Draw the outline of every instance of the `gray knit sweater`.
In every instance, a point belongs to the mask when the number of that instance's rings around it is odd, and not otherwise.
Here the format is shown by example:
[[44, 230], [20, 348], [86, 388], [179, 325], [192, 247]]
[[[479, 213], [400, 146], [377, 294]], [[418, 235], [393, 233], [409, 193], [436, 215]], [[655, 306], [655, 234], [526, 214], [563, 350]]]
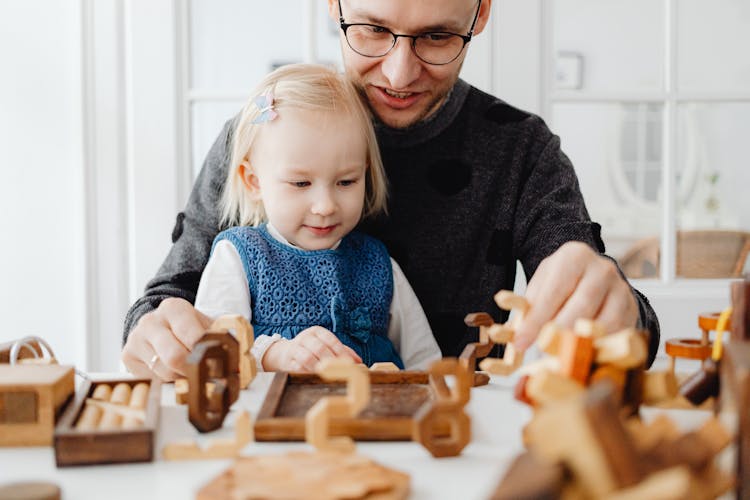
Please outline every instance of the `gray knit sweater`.
[[[405, 273], [423, 307], [444, 356], [457, 356], [468, 342], [476, 341], [476, 329], [466, 327], [462, 320], [468, 312], [488, 311], [499, 322], [508, 316], [497, 308], [492, 298], [499, 289], [513, 288], [517, 260], [521, 261], [528, 280], [542, 260], [567, 241], [582, 241], [603, 254], [600, 226], [589, 219], [572, 164], [561, 151], [559, 138], [551, 133], [541, 118], [517, 109], [459, 80], [442, 108], [429, 119], [408, 129], [398, 130], [375, 124], [389, 184], [388, 214], [362, 222], [361, 229], [381, 239]], [[179, 213], [172, 237], [174, 245], [154, 279], [147, 285], [144, 296], [137, 300], [126, 316], [124, 339], [142, 315], [156, 308], [165, 297], [181, 297], [194, 302], [199, 280], [207, 261], [213, 239], [220, 230], [218, 204], [230, 157], [232, 121], [227, 123], [209, 153], [183, 213]], [[639, 306], [641, 325], [650, 332], [650, 364], [659, 345], [659, 323], [646, 298], [634, 290]]]

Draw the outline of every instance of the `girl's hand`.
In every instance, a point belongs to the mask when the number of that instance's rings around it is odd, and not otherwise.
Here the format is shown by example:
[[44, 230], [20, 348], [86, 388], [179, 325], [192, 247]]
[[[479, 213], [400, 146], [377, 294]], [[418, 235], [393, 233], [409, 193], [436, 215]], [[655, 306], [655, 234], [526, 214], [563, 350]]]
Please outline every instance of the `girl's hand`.
[[330, 331], [320, 326], [314, 326], [303, 331], [291, 340], [281, 340], [272, 344], [268, 349], [262, 359], [263, 369], [269, 371], [313, 372], [318, 362], [324, 359], [341, 357], [350, 358], [356, 363], [362, 363], [361, 359], [354, 350], [345, 345]]

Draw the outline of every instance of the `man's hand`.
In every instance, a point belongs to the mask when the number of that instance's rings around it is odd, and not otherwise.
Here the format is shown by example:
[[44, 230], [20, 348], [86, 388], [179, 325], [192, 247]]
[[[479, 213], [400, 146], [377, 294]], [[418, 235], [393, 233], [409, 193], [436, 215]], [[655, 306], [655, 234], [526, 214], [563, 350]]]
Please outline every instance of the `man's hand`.
[[129, 335], [122, 352], [122, 361], [130, 372], [137, 376], [148, 377], [155, 376], [164, 381], [172, 381], [185, 375], [185, 361], [193, 347], [211, 325], [211, 319], [195, 309], [190, 302], [179, 298], [169, 298], [162, 301], [157, 309], [142, 316]]
[[352, 349], [345, 345], [330, 331], [320, 326], [315, 326], [302, 331], [293, 340], [281, 340], [274, 343], [269, 347], [262, 359], [264, 370], [269, 371], [284, 371], [313, 372], [318, 362], [326, 358], [349, 357], [356, 363], [362, 363], [362, 359]]
[[519, 350], [525, 350], [534, 342], [542, 326], [552, 320], [562, 327], [572, 328], [578, 318], [593, 319], [601, 323], [608, 333], [636, 325], [638, 318], [638, 306], [629, 285], [621, 276], [615, 264], [597, 253], [582, 242], [568, 242], [541, 262], [528, 284], [525, 296], [532, 306], [517, 329], [514, 344]]

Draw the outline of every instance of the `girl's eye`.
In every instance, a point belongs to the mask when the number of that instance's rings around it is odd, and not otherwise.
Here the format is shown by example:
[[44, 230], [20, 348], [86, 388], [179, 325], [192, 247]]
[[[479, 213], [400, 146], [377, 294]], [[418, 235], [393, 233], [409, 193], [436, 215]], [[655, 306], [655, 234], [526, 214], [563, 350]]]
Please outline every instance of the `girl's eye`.
[[345, 179], [347, 180], [343, 180], [339, 181], [339, 185], [346, 187], [346, 186], [350, 186], [356, 183], [357, 181], [357, 179]]
[[295, 187], [301, 188], [306, 187], [310, 185], [310, 182], [308, 181], [293, 181], [289, 183]]

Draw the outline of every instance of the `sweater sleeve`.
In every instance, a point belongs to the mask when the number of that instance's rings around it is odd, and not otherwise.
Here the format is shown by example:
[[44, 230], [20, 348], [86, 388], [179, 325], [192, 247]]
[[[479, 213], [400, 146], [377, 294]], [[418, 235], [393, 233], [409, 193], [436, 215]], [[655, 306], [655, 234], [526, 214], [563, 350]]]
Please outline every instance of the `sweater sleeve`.
[[[559, 138], [551, 133], [539, 118], [532, 118], [539, 130], [536, 136], [542, 138], [537, 155], [531, 158], [523, 175], [524, 179], [516, 214], [513, 246], [522, 263], [527, 279], [531, 278], [541, 261], [554, 252], [564, 243], [570, 241], [584, 242], [617, 265], [616, 260], [604, 255], [605, 249], [600, 233], [600, 225], [590, 220], [573, 166], [568, 158], [561, 150]], [[649, 352], [648, 367], [652, 364], [659, 346], [660, 330], [657, 317], [647, 298], [631, 286], [632, 291], [638, 305], [639, 315], [638, 327], [649, 332]], [[627, 280], [618, 266], [621, 276]]]
[[194, 303], [201, 274], [207, 262], [214, 237], [218, 234], [220, 217], [219, 204], [221, 193], [226, 177], [231, 154], [231, 141], [233, 129], [233, 121], [229, 120], [225, 125], [209, 152], [194, 186], [184, 211], [178, 214], [172, 237], [173, 245], [154, 278], [147, 284], [143, 296], [136, 300], [127, 313], [124, 321], [123, 344], [127, 339], [129, 333], [143, 315], [157, 308], [162, 300], [171, 297], [178, 297]]

